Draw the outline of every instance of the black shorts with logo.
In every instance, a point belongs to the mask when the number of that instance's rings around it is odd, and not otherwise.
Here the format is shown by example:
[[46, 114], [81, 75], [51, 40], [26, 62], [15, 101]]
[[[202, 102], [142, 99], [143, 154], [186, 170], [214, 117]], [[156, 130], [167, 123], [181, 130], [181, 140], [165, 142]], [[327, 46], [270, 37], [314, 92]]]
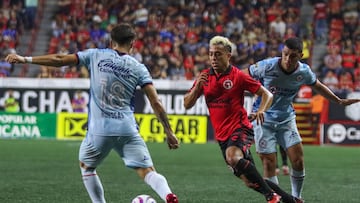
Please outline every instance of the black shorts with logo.
[[252, 156], [250, 150], [250, 148], [254, 140], [254, 132], [252, 128], [243, 127], [235, 130], [226, 141], [220, 141], [218, 142], [222, 152], [223, 157], [226, 163], [226, 149], [231, 146], [235, 146], [239, 148], [240, 148], [244, 155], [244, 158], [250, 161], [254, 164], [255, 164]]

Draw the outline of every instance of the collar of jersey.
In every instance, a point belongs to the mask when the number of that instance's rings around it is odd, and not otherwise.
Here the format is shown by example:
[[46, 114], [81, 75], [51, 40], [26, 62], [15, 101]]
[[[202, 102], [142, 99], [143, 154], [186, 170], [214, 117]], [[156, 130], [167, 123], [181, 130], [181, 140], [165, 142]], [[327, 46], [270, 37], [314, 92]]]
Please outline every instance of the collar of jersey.
[[[229, 66], [226, 71], [221, 74], [222, 75], [226, 75], [230, 74], [231, 68], [232, 70], [232, 65], [229, 65]], [[211, 67], [209, 73], [211, 75], [215, 75], [215, 71], [214, 71], [213, 67]]]

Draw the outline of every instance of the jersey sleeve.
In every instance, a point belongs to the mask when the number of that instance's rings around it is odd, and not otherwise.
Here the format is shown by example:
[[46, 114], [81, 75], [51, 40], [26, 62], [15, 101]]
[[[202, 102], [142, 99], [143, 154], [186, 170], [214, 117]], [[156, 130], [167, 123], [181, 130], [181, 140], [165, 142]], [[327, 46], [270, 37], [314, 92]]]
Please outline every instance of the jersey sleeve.
[[138, 75], [139, 73], [139, 79], [138, 83], [140, 87], [143, 87], [148, 84], [152, 84], [153, 82], [152, 83], [152, 78], [148, 70], [145, 66], [146, 65], [140, 64], [139, 63], [140, 69]]
[[86, 50], [77, 52], [76, 54], [78, 58], [79, 62], [79, 65], [83, 65], [88, 68], [90, 67], [91, 60], [89, 60], [95, 56], [93, 56], [94, 54], [96, 49], [88, 49]]
[[252, 65], [248, 68], [249, 73], [254, 79], [259, 80], [265, 76], [266, 62], [264, 61], [260, 61]]
[[244, 86], [246, 90], [254, 94], [255, 93], [258, 91], [261, 85], [262, 84], [258, 81], [254, 79], [249, 75], [241, 72], [243, 79], [242, 79], [244, 83], [243, 82], [243, 86]]
[[316, 74], [315, 74], [307, 64], [303, 64], [306, 68], [306, 69], [308, 72], [309, 73], [305, 75], [308, 77], [305, 78], [307, 86], [308, 85], [315, 85], [315, 84], [317, 80]]

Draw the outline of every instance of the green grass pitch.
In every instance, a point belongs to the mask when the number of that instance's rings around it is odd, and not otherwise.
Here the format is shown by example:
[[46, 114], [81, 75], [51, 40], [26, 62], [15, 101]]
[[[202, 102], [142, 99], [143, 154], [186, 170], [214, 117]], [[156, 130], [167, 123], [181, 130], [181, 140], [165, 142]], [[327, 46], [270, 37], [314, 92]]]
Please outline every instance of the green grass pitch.
[[[80, 171], [78, 165], [78, 149], [81, 142], [73, 141], [33, 140], [16, 140], [0, 139], [0, 202], [9, 203], [86, 203], [90, 201], [81, 180]], [[225, 165], [222, 159], [218, 145], [213, 143], [205, 144], [183, 144], [179, 150], [168, 151], [166, 144], [148, 143], [157, 171], [166, 176], [170, 185], [179, 198], [179, 203], [261, 203], [266, 201], [261, 195], [245, 187], [243, 183], [232, 175]], [[304, 149], [305, 153], [306, 177], [303, 195], [307, 203], [360, 203], [360, 151], [358, 147], [312, 146], [306, 145]], [[101, 178], [105, 191], [106, 198], [109, 203], [130, 203], [132, 198], [139, 194], [149, 194], [161, 202], [155, 193], [139, 178], [133, 170], [127, 168], [113, 151], [97, 170]], [[279, 180], [283, 189], [290, 191], [289, 177], [280, 175]], [[258, 169], [262, 171], [258, 156], [253, 153]]]

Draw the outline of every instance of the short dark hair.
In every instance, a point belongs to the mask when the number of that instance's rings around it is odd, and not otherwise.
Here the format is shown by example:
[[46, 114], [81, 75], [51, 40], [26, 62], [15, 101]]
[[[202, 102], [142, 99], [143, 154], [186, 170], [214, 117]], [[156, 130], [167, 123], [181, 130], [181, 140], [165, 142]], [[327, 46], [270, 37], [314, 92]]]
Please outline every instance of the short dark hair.
[[286, 46], [290, 49], [299, 51], [300, 52], [304, 51], [303, 50], [303, 44], [301, 39], [296, 37], [290, 37], [292, 38], [288, 38], [285, 42], [285, 46]]
[[136, 34], [133, 28], [130, 24], [126, 23], [122, 23], [117, 25], [111, 30], [111, 39], [121, 45], [124, 45], [129, 44], [135, 39], [136, 35]]

